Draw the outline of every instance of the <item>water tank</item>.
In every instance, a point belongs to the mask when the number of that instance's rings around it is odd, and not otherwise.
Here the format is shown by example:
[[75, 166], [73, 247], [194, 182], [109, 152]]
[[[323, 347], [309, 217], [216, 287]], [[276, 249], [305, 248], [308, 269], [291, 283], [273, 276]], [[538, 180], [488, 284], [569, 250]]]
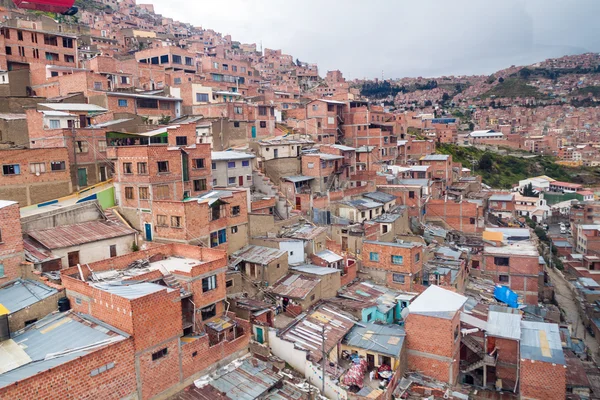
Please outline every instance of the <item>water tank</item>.
[[70, 300], [66, 297], [65, 297], [58, 300], [58, 311], [61, 312], [65, 312], [69, 310], [70, 310]]

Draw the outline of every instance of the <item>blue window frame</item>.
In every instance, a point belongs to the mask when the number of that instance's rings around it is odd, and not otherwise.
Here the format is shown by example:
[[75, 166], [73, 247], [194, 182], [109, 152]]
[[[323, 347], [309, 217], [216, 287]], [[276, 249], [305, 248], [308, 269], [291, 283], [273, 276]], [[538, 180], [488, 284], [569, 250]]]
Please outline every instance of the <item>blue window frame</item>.
[[392, 264], [402, 265], [403, 263], [403, 256], [396, 255], [392, 255], [391, 258]]
[[4, 265], [2, 264], [0, 264], [0, 277], [4, 277], [5, 273], [4, 269]]
[[218, 231], [218, 238], [219, 244], [222, 244], [226, 242], [227, 240], [226, 233], [226, 229], [223, 229]]
[[119, 99], [118, 102], [118, 106], [121, 107], [127, 107], [128, 105], [128, 101], [125, 99]]
[[228, 164], [228, 168], [235, 168], [236, 166], [236, 165], [235, 161], [229, 161]]
[[394, 273], [393, 276], [393, 282], [400, 283], [405, 283], [405, 275], [396, 273]]
[[208, 102], [209, 100], [208, 94], [206, 93], [198, 93], [197, 92], [196, 97], [197, 102]]
[[217, 168], [217, 166], [216, 162], [212, 162], [211, 164], [212, 170], [216, 170]]
[[373, 261], [378, 262], [379, 260], [379, 253], [375, 252], [370, 252], [370, 261]]
[[242, 166], [245, 167], [249, 167], [250, 165], [250, 164], [249, 160], [246, 160], [242, 161]]

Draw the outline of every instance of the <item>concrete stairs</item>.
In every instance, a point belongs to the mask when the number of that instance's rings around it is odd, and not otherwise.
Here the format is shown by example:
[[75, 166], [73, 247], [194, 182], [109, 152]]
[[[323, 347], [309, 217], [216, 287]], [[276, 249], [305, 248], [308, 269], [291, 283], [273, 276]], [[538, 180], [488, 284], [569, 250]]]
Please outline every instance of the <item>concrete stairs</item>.
[[484, 353], [484, 350], [480, 342], [478, 341], [473, 337], [469, 335], [466, 335], [461, 338], [461, 342], [475, 353], [480, 355]]
[[479, 360], [467, 366], [462, 372], [465, 373], [475, 370], [484, 366], [496, 366], [497, 361], [497, 357], [492, 356], [485, 354], [482, 359]]
[[284, 220], [283, 215], [287, 215], [287, 208], [292, 207], [293, 209], [293, 205], [287, 204], [288, 200], [279, 189], [279, 187], [274, 184], [269, 177], [268, 177], [263, 173], [259, 171], [253, 171], [253, 185], [256, 190], [268, 196], [276, 197], [275, 211], [275, 215]]

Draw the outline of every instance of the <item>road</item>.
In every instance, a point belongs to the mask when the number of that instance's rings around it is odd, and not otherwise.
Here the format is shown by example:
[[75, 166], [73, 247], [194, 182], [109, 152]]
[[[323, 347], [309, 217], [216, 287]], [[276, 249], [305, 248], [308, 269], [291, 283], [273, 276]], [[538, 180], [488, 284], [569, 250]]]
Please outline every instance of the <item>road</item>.
[[595, 338], [588, 333], [583, 324], [579, 315], [579, 310], [571, 292], [569, 285], [556, 269], [552, 268], [545, 268], [555, 288], [555, 296], [560, 308], [563, 310], [567, 323], [571, 323], [573, 327], [573, 336], [576, 337], [583, 338], [585, 343], [596, 360], [597, 359], [599, 346]]

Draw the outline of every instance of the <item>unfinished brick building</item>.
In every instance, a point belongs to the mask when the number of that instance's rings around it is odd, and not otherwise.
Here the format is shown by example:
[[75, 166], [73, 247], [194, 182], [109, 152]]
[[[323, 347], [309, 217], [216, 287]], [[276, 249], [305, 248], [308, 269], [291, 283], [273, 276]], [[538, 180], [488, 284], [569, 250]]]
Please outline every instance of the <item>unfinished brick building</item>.
[[422, 286], [423, 274], [422, 276], [423, 260], [423, 247], [421, 243], [417, 243], [407, 242], [403, 243], [372, 241], [364, 241], [362, 250], [363, 256], [362, 270], [366, 272], [374, 279], [384, 282], [388, 286], [396, 289], [408, 291], [413, 291]]
[[22, 234], [20, 220], [19, 203], [12, 201], [0, 200], [0, 285], [4, 283], [8, 282], [21, 276], [20, 266], [24, 259], [24, 251]]
[[225, 291], [226, 254], [222, 251], [181, 244], [169, 244], [90, 264], [88, 269], [80, 270], [76, 267], [61, 271], [62, 279], [74, 311], [87, 314], [132, 336], [134, 352], [130, 360], [137, 384], [137, 396], [142, 399], [150, 398], [173, 388], [179, 388], [190, 383], [202, 371], [223, 360], [229, 359], [246, 350], [250, 334], [247, 322], [226, 314]]

